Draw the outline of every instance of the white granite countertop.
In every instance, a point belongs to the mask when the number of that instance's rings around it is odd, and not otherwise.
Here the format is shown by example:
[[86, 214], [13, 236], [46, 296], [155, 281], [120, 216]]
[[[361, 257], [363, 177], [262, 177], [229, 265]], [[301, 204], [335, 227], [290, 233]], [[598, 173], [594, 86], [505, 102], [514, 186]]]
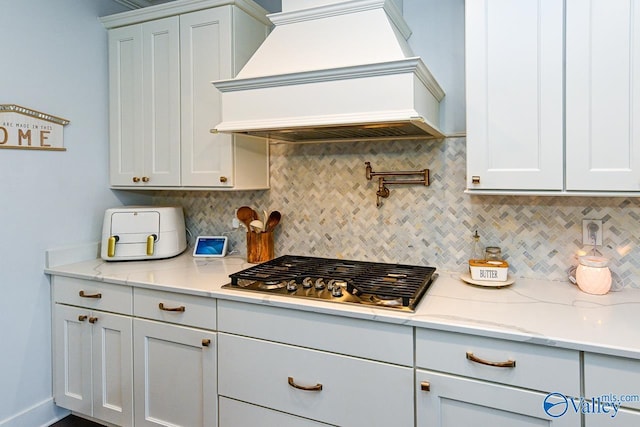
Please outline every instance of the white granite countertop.
[[556, 282], [516, 278], [514, 285], [501, 288], [486, 288], [469, 285], [460, 280], [460, 273], [439, 272], [439, 277], [427, 292], [414, 313], [398, 312], [388, 309], [380, 309], [233, 290], [221, 289], [222, 285], [229, 283], [228, 275], [252, 266], [240, 257], [227, 257], [219, 259], [194, 259], [189, 252], [166, 260], [107, 262], [100, 259], [47, 267], [45, 272], [50, 274], [212, 297], [392, 323], [493, 337], [640, 359], [640, 289], [625, 289], [600, 296], [586, 294], [568, 282]]

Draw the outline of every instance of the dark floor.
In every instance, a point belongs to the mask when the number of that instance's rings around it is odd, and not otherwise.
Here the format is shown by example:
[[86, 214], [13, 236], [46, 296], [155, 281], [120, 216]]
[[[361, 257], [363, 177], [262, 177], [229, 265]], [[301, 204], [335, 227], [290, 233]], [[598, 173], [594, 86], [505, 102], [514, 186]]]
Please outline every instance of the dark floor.
[[73, 415], [69, 415], [63, 419], [51, 425], [50, 427], [102, 427], [102, 425]]

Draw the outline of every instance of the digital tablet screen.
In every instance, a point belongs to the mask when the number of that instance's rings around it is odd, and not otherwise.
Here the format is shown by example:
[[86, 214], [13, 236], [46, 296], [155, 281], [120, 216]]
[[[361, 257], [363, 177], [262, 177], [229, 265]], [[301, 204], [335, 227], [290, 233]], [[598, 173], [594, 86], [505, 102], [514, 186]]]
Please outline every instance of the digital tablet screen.
[[212, 257], [221, 257], [226, 255], [227, 243], [227, 238], [224, 236], [199, 236], [196, 241], [194, 249], [193, 256]]

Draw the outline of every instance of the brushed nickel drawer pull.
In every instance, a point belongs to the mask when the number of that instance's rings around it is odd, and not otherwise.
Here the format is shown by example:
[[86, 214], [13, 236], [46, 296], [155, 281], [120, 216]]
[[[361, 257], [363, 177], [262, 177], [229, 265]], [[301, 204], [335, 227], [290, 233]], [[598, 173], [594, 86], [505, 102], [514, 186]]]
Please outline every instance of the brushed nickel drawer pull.
[[502, 362], [494, 362], [483, 359], [477, 357], [471, 352], [466, 352], [466, 358], [471, 361], [482, 364], [490, 366], [506, 368], [515, 368], [516, 364], [516, 360], [509, 360]]
[[211, 345], [211, 340], [209, 339], [203, 339], [202, 342], [202, 346], [205, 347], [209, 347], [210, 343]]
[[323, 385], [319, 383], [313, 386], [301, 386], [295, 383], [294, 378], [292, 377], [288, 377], [288, 384], [294, 388], [306, 391], [320, 391], [323, 389]]
[[421, 387], [421, 391], [426, 391], [426, 392], [430, 391], [430, 383], [428, 381], [424, 381], [420, 383]]
[[174, 308], [169, 307], [165, 307], [163, 303], [159, 303], [159, 309], [164, 311], [177, 312], [185, 312], [186, 310], [185, 306], [173, 307]]
[[98, 318], [96, 317], [89, 317], [89, 323], [94, 324], [98, 321]]
[[86, 294], [84, 290], [80, 290], [79, 292], [79, 296], [85, 298], [90, 298], [99, 299], [103, 296], [102, 295], [101, 293], [90, 294]]

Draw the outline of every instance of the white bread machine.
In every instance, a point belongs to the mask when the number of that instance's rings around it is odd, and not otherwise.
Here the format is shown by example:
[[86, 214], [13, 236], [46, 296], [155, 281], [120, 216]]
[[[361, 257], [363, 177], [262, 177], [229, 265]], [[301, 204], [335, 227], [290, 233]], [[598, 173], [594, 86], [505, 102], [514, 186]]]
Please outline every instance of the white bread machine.
[[186, 249], [186, 234], [183, 210], [179, 207], [124, 206], [123, 207], [107, 209], [104, 216], [101, 246], [101, 258], [108, 261], [159, 259], [171, 257], [179, 254]]

